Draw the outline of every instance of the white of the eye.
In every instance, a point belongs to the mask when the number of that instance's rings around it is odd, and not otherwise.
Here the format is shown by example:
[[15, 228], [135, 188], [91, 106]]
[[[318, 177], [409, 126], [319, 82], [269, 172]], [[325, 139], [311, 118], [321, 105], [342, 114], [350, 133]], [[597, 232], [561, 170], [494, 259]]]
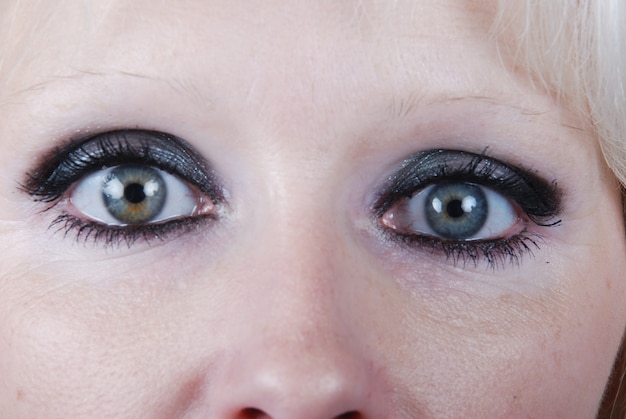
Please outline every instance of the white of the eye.
[[[464, 240], [493, 239], [504, 236], [518, 221], [518, 217], [516, 211], [510, 202], [501, 194], [486, 187], [479, 186], [482, 190], [487, 200], [488, 208], [488, 214], [484, 226], [473, 236]], [[413, 232], [437, 236], [437, 233], [431, 229], [426, 220], [424, 210], [426, 203], [425, 201], [431, 190], [437, 185], [430, 185], [409, 199], [400, 213], [394, 214], [394, 218], [399, 226], [405, 226]], [[468, 196], [464, 198], [461, 204], [464, 211], [469, 212], [477, 205], [475, 197]], [[443, 205], [440, 200], [434, 199], [431, 205], [439, 214], [443, 209]]]
[[[103, 191], [115, 198], [120, 199], [124, 192], [123, 184], [116, 179], [110, 179], [107, 183], [107, 178], [115, 166], [91, 174], [80, 181], [71, 193], [70, 201], [75, 210], [92, 220], [99, 222], [103, 224], [121, 226], [125, 225], [111, 215], [106, 209], [102, 196]], [[167, 192], [166, 201], [160, 213], [150, 222], [157, 222], [193, 214], [198, 204], [191, 189], [181, 180], [170, 174], [158, 169], [154, 169], [159, 173], [163, 180]], [[150, 181], [144, 185], [144, 194], [151, 196], [158, 191], [158, 182]]]

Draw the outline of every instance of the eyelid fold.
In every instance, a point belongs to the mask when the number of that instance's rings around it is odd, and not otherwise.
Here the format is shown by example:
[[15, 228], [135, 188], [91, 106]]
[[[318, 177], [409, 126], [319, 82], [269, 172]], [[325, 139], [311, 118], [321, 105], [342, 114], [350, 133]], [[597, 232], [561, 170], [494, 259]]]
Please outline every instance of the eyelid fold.
[[403, 161], [399, 169], [390, 176], [372, 206], [375, 216], [379, 218], [402, 198], [409, 198], [429, 185], [445, 182], [473, 182], [490, 188], [513, 200], [524, 212], [530, 220], [540, 226], [548, 226], [557, 225], [560, 221], [552, 221], [561, 211], [561, 192], [555, 182], [549, 182], [524, 169], [513, 166], [485, 155], [455, 150], [435, 149], [415, 153]]
[[[541, 249], [541, 244], [545, 243], [543, 231], [533, 228], [531, 224], [542, 227], [558, 226], [562, 221], [556, 218], [562, 211], [562, 193], [554, 181], [550, 182], [526, 170], [485, 155], [455, 150], [436, 149], [418, 152], [405, 159], [397, 170], [389, 176], [374, 199], [370, 208], [375, 226], [385, 243], [396, 244], [401, 256], [411, 263], [439, 263], [443, 260], [464, 268], [468, 265], [477, 267], [482, 260], [492, 271], [507, 265], [519, 266], [524, 256], [534, 256], [534, 251]], [[473, 184], [490, 189], [519, 210], [518, 215], [510, 214], [517, 222], [510, 224], [515, 232], [505, 229], [483, 237], [447, 238], [410, 229], [396, 224], [389, 218], [396, 207], [405, 203], [431, 185]], [[418, 211], [425, 211], [424, 206]], [[460, 202], [457, 197], [454, 202]]]
[[[37, 201], [52, 204], [43, 209], [50, 210], [58, 204], [63, 203], [60, 213], [51, 223], [49, 227], [63, 232], [65, 236], [74, 231], [76, 241], [101, 243], [106, 246], [126, 244], [129, 248], [138, 241], [146, 243], [156, 240], [162, 242], [168, 237], [194, 231], [198, 227], [217, 220], [226, 202], [226, 193], [216, 175], [207, 162], [182, 139], [162, 132], [141, 130], [117, 130], [102, 133], [73, 141], [44, 155], [32, 171], [26, 174], [26, 181], [19, 187]], [[180, 216], [167, 213], [173, 217], [153, 218], [144, 223], [123, 225], [117, 222], [113, 224], [98, 222], [72, 205], [72, 194], [80, 183], [92, 175], [118, 166], [133, 167], [151, 167], [162, 171], [187, 184], [189, 193], [195, 196], [193, 210], [181, 212]], [[94, 196], [101, 196], [102, 190]], [[91, 199], [94, 203], [100, 199]], [[215, 204], [220, 204], [219, 210]]]
[[152, 165], [188, 181], [215, 203], [224, 201], [224, 192], [207, 162], [182, 139], [162, 132], [138, 130], [118, 130], [101, 133], [79, 140], [57, 149], [45, 156], [27, 176], [22, 188], [37, 200], [44, 202], [53, 202], [59, 199], [72, 184], [89, 174], [104, 168], [125, 164], [133, 164]]

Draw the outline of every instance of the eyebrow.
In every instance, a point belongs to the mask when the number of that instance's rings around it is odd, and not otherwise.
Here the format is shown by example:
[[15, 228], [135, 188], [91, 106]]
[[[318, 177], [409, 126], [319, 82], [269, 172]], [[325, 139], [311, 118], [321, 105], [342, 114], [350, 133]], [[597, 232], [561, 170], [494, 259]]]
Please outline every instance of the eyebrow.
[[[7, 97], [14, 97], [46, 89], [52, 86], [69, 82], [79, 82], [110, 77], [119, 77], [132, 80], [146, 80], [163, 85], [180, 95], [192, 99], [196, 104], [206, 108], [214, 108], [215, 102], [207, 96], [203, 89], [198, 88], [190, 78], [170, 77], [166, 78], [138, 72], [113, 69], [109, 71], [77, 70], [68, 75], [54, 76], [21, 89], [11, 92]], [[548, 113], [549, 109], [534, 109], [522, 106], [504, 98], [481, 95], [447, 96], [443, 95], [435, 98], [429, 96], [425, 90], [411, 92], [405, 95], [394, 94], [387, 108], [387, 115], [391, 118], [404, 119], [424, 108], [432, 106], [463, 102], [488, 104], [497, 107], [518, 111], [521, 115], [538, 116]], [[583, 130], [574, 122], [566, 122], [562, 120], [561, 125], [565, 127], [577, 130]]]
[[87, 81], [95, 79], [102, 79], [110, 77], [120, 77], [124, 79], [139, 80], [146, 80], [164, 85], [179, 94], [192, 98], [196, 102], [204, 107], [214, 107], [214, 101], [207, 97], [204, 92], [195, 85], [190, 79], [174, 77], [170, 78], [156, 77], [152, 75], [121, 70], [102, 71], [76, 70], [69, 75], [55, 76], [10, 93], [9, 97], [19, 96], [33, 92], [44, 90], [58, 84]]
[[519, 111], [521, 115], [537, 116], [549, 113], [548, 109], [541, 110], [528, 108], [496, 97], [478, 95], [456, 96], [445, 96], [434, 98], [429, 98], [425, 92], [413, 92], [404, 96], [394, 95], [390, 104], [387, 108], [387, 112], [390, 117], [403, 119], [414, 113], [419, 109], [435, 105], [439, 105], [467, 101], [473, 103], [478, 102]]

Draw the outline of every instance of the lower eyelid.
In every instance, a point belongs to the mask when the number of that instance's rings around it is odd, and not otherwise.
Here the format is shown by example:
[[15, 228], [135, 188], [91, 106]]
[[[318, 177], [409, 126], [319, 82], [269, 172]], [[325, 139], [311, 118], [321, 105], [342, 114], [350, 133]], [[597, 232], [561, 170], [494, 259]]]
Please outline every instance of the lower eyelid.
[[[493, 241], [481, 241], [451, 242], [425, 235], [403, 235], [384, 230], [382, 237], [386, 243], [394, 243], [392, 260], [402, 264], [407, 263], [412, 266], [418, 263], [421, 267], [425, 264], [438, 265], [442, 263], [461, 269], [474, 269], [482, 272], [485, 267], [492, 271], [513, 267], [519, 267], [524, 260], [534, 258], [536, 253], [542, 249], [545, 240], [543, 235], [524, 229], [518, 233], [512, 236]], [[385, 251], [391, 251], [387, 244], [384, 247]]]
[[169, 240], [190, 233], [216, 220], [217, 216], [212, 214], [176, 219], [167, 222], [157, 223], [140, 226], [128, 226], [124, 227], [114, 226], [108, 226], [84, 220], [69, 213], [63, 213], [52, 221], [49, 228], [54, 233], [59, 233], [66, 237], [73, 236], [76, 242], [102, 244], [106, 247], [125, 245], [129, 248], [137, 242], [165, 244]]

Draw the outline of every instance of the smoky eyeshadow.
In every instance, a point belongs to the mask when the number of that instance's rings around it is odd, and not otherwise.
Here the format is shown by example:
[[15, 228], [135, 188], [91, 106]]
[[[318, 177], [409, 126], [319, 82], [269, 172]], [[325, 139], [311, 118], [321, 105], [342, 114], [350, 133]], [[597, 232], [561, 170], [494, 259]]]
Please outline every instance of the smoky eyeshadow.
[[39, 162], [23, 183], [23, 189], [40, 201], [52, 202], [59, 198], [71, 185], [89, 174], [108, 167], [126, 164], [137, 164], [154, 166], [188, 181], [215, 202], [223, 200], [224, 193], [214, 171], [203, 157], [182, 139], [163, 132], [144, 130], [115, 130], [101, 133], [85, 138], [75, 140], [46, 154]]
[[562, 194], [555, 180], [548, 181], [529, 170], [521, 168], [483, 154], [477, 154], [465, 151], [442, 149], [434, 149], [418, 152], [407, 157], [396, 171], [391, 174], [383, 185], [372, 206], [372, 210], [377, 218], [381, 217], [385, 212], [402, 199], [409, 198], [429, 185], [455, 182], [472, 183], [491, 188], [516, 203], [532, 221], [539, 225], [545, 226], [559, 224], [554, 219], [562, 210]]

